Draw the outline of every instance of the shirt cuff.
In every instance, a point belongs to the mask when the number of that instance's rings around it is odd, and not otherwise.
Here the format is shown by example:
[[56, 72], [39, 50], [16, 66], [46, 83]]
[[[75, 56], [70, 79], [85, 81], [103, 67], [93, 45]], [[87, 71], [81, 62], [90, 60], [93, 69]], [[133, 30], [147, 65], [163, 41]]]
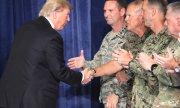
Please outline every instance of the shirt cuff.
[[84, 79], [84, 75], [83, 71], [81, 71], [82, 75], [82, 78], [81, 83]]

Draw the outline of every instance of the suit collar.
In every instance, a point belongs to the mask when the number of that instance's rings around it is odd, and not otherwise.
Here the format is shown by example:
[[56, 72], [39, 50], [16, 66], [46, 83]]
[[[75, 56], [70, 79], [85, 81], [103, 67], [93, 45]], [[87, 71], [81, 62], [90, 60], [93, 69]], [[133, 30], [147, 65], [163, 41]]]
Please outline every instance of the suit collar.
[[54, 25], [51, 20], [47, 17], [45, 17], [48, 21], [53, 29], [54, 29]]
[[44, 16], [41, 16], [37, 19], [39, 19], [47, 25], [47, 26], [52, 28], [51, 24], [50, 23]]

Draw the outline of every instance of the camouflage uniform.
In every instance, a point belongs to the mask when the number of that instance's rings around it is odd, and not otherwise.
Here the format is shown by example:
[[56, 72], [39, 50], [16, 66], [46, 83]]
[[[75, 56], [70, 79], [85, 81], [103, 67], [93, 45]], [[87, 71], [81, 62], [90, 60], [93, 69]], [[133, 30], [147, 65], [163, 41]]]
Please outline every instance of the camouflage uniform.
[[[113, 59], [112, 56], [113, 51], [118, 49], [122, 47], [122, 45], [126, 42], [125, 38], [126, 36], [132, 34], [129, 32], [127, 32], [127, 26], [124, 26], [120, 32], [116, 33], [115, 33], [112, 31], [111, 31], [107, 34], [103, 40], [102, 44], [99, 50], [95, 55], [92, 61], [85, 61], [85, 67], [91, 68], [95, 68], [96, 67], [104, 64], [112, 60]], [[122, 88], [119, 88], [119, 83], [115, 77], [115, 74], [112, 75], [104, 76], [101, 77], [101, 81], [100, 98], [99, 96], [100, 101], [104, 104], [106, 103], [107, 96], [108, 96], [112, 93], [114, 93], [119, 96], [118, 107], [119, 108], [125, 108], [127, 102], [126, 101], [126, 95], [123, 90], [119, 90]]]
[[[126, 38], [126, 42], [123, 46], [123, 50], [124, 49], [128, 51], [131, 51], [134, 57], [139, 53], [143, 45], [145, 40], [146, 40], [146, 38], [152, 34], [152, 32], [149, 28], [144, 34], [142, 37], [139, 37], [136, 35], [127, 36]], [[134, 79], [134, 75], [133, 72], [132, 72], [128, 69], [124, 69], [126, 73], [126, 76], [127, 74], [129, 79], [126, 85], [127, 92], [128, 98], [128, 102], [127, 106], [129, 107], [133, 106], [131, 105], [132, 101], [131, 103], [132, 97], [132, 87]], [[123, 84], [122, 89], [124, 86]]]
[[[153, 72], [157, 77], [159, 81], [159, 93], [153, 105], [153, 108], [180, 108], [180, 73], [168, 73], [160, 66], [157, 67], [157, 68], [153, 70]], [[175, 56], [176, 60], [180, 61], [180, 42], [176, 39], [174, 38], [168, 46], [171, 50], [172, 51], [174, 56]]]
[[[157, 96], [158, 92], [158, 81], [156, 77], [151, 73], [143, 69], [136, 59], [134, 59], [129, 63], [129, 67], [130, 71], [132, 71], [135, 75], [134, 83], [132, 91], [132, 106], [136, 108], [150, 108], [152, 105], [156, 96]], [[155, 37], [155, 34], [151, 34], [145, 41], [141, 51], [146, 53], [150, 56], [152, 56], [152, 53], [155, 52], [159, 54], [161, 53], [164, 48], [166, 48], [170, 41], [171, 41], [172, 37], [167, 34], [167, 29], [162, 29]], [[148, 84], [147, 82], [148, 80]]]

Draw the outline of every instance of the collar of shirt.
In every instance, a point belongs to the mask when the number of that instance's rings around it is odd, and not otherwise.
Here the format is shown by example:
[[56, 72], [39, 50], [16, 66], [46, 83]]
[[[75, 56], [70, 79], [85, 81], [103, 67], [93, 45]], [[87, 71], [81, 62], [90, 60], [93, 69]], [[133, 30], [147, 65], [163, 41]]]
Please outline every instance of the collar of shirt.
[[161, 36], [166, 33], [167, 35], [168, 33], [168, 31], [166, 27], [162, 29], [156, 36]]
[[112, 34], [111, 39], [113, 39], [117, 37], [123, 38], [125, 34], [127, 31], [127, 25], [125, 24], [119, 32], [115, 32], [111, 31], [111, 36]]
[[48, 21], [50, 24], [53, 29], [54, 27], [54, 25], [51, 20], [47, 17], [45, 17]]

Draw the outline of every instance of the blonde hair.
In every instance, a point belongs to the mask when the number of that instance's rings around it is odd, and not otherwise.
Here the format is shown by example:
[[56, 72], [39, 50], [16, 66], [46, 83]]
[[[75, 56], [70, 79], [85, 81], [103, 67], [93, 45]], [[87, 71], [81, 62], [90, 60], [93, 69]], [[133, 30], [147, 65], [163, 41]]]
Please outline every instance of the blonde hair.
[[40, 16], [48, 17], [52, 11], [60, 10], [64, 8], [68, 8], [71, 9], [71, 6], [68, 0], [46, 0], [46, 1], [39, 13], [39, 17]]

